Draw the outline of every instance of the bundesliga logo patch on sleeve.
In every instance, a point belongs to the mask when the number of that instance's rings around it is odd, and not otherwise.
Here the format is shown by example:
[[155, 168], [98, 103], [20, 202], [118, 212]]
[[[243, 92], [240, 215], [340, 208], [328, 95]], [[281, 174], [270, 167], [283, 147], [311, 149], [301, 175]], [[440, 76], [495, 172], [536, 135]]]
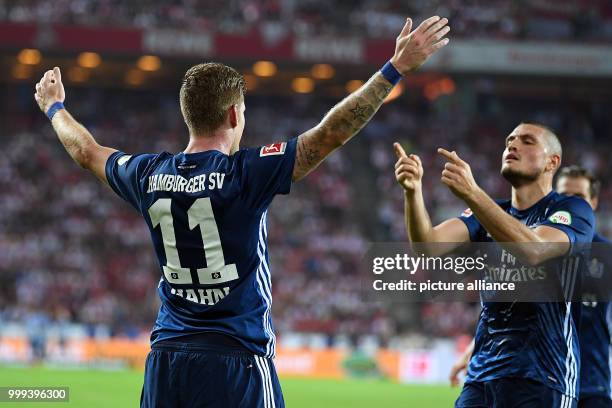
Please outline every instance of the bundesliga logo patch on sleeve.
[[558, 211], [549, 217], [550, 222], [561, 224], [567, 225], [570, 225], [572, 221], [572, 218], [570, 213], [566, 211]]
[[262, 147], [260, 151], [260, 157], [270, 156], [275, 155], [283, 155], [285, 152], [287, 143], [285, 142], [281, 142], [283, 143], [273, 143]]

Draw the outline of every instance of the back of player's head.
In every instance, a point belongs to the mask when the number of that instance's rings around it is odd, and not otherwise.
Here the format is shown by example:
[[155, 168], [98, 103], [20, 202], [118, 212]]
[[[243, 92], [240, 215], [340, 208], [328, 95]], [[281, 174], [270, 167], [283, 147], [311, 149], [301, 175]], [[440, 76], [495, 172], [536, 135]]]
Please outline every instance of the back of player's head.
[[192, 134], [199, 134], [212, 132], [219, 128], [226, 119], [229, 108], [233, 105], [239, 104], [243, 101], [246, 88], [244, 78], [237, 70], [220, 63], [210, 62], [196, 65], [190, 68], [185, 74], [180, 91], [180, 99], [181, 109], [184, 119]]
[[565, 166], [559, 171], [557, 180], [560, 180], [562, 178], [582, 178], [588, 180], [589, 184], [589, 191], [591, 198], [598, 198], [601, 188], [601, 182], [594, 176], [592, 172], [581, 166], [577, 165], [572, 165], [570, 166]]

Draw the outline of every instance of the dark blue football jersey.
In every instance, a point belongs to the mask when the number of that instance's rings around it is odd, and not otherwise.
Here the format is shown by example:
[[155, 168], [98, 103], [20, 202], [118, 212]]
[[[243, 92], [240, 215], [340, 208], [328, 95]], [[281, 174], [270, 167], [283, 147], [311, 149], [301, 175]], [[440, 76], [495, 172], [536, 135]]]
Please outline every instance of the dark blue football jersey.
[[[596, 396], [611, 397], [611, 380], [610, 353], [612, 330], [612, 311], [610, 307], [610, 303], [591, 299], [586, 289], [583, 299], [579, 336], [580, 336], [581, 357], [580, 398]], [[611, 249], [607, 246], [612, 242], [596, 233], [592, 242], [601, 245], [606, 245], [606, 248], [597, 248], [598, 251]], [[585, 277], [588, 283], [598, 284], [598, 278], [597, 273], [593, 273], [589, 270]], [[599, 262], [592, 257], [591, 262]]]
[[133, 206], [144, 218], [148, 226], [161, 270], [161, 279], [158, 286], [161, 305], [151, 336], [151, 343], [178, 338], [188, 341], [188, 336], [208, 332], [215, 332], [231, 336], [256, 355], [271, 357], [275, 355], [275, 337], [271, 314], [272, 294], [266, 223], [267, 210], [275, 194], [288, 194], [291, 186], [297, 139], [256, 148], [243, 149], [230, 156], [214, 150], [190, 154], [170, 153], [129, 155], [118, 151], [107, 160], [106, 171], [108, 182], [114, 191]]
[[[574, 309], [579, 308], [570, 301], [554, 303], [534, 302], [530, 303], [524, 302], [503, 303], [499, 302], [483, 302], [476, 331], [474, 352], [468, 367], [466, 382], [475, 382], [514, 377], [529, 378], [542, 383], [572, 398], [577, 398], [580, 364], [577, 313]], [[552, 191], [525, 211], [512, 208], [510, 200], [498, 201], [502, 209], [532, 229], [544, 225], [557, 228], [566, 233], [571, 244], [570, 261], [563, 262], [560, 258], [546, 261], [546, 268], [558, 276], [564, 289], [575, 286], [581, 273], [579, 266], [586, 265], [584, 249], [574, 243], [590, 243], [594, 233], [594, 216], [590, 205], [581, 198], [564, 196]], [[471, 240], [475, 242], [492, 242], [491, 237], [469, 210], [459, 216], [468, 228]]]

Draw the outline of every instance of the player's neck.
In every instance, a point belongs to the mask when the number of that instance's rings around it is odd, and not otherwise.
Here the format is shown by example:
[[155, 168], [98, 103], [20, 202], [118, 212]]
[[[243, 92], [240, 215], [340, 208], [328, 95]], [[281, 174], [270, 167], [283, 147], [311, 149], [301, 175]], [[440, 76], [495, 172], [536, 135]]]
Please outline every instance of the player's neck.
[[211, 134], [194, 136], [196, 135], [190, 135], [188, 146], [184, 150], [185, 154], [216, 150], [228, 155], [230, 155], [232, 149], [233, 141], [232, 135], [227, 132], [222, 131]]
[[528, 209], [547, 195], [552, 189], [552, 184], [546, 180], [537, 180], [533, 182], [512, 187], [512, 206], [517, 209], [520, 210]]

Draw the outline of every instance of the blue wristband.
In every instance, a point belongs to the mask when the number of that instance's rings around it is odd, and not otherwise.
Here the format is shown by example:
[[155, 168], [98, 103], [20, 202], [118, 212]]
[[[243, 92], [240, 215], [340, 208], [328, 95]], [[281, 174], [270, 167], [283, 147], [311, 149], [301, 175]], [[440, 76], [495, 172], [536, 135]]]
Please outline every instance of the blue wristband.
[[402, 78], [402, 76], [400, 72], [394, 67], [390, 61], [388, 61], [380, 70], [382, 74], [392, 85], [396, 85]]
[[55, 114], [60, 110], [65, 109], [65, 108], [62, 102], [55, 102], [49, 109], [46, 114], [50, 121], [51, 120], [52, 120]]

